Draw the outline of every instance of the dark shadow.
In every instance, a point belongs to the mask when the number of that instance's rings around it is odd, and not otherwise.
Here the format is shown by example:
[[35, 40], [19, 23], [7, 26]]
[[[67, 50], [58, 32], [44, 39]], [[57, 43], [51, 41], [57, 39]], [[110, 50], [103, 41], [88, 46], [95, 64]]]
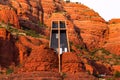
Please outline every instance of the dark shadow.
[[5, 5], [9, 4], [9, 0], [0, 0], [0, 4]]
[[106, 67], [105, 65], [101, 63], [102, 64], [96, 63], [97, 62], [93, 60], [89, 60], [89, 64], [93, 67], [94, 71], [93, 73], [95, 73], [92, 75], [96, 75], [94, 76], [99, 77], [100, 74], [110, 75], [112, 71], [111, 69]]
[[45, 29], [45, 27], [40, 27], [36, 24], [31, 23], [31, 21], [22, 19], [21, 18], [20, 23], [21, 25], [23, 30], [31, 30], [36, 31], [36, 32], [41, 34], [44, 35], [45, 35], [45, 31], [44, 33]]
[[0, 39], [0, 65], [3, 67], [8, 68], [9, 66], [14, 64], [16, 67], [19, 63], [19, 52], [17, 46], [16, 48], [15, 42], [12, 37], [11, 39], [10, 37], [10, 41], [9, 39], [4, 40], [1, 36]]
[[42, 6], [41, 0], [39, 0], [40, 9], [41, 11], [41, 16], [40, 14], [41, 18], [41, 23], [44, 24], [44, 10]]
[[[26, 29], [28, 30], [29, 29], [36, 31], [38, 33], [40, 33], [44, 35], [46, 34], [45, 31], [45, 27], [44, 27], [41, 25], [40, 27], [39, 22], [43, 24], [44, 24], [44, 12], [41, 2], [41, 0], [37, 0], [37, 5], [38, 3], [37, 9], [39, 10], [37, 14], [39, 16], [41, 16], [41, 22], [39, 18], [39, 17], [34, 16], [31, 14], [33, 11], [32, 6], [29, 0], [27, 0], [28, 3], [31, 8], [30, 7], [30, 11], [31, 13], [26, 12], [26, 13], [20, 15], [23, 16], [21, 15], [26, 15], [29, 19], [30, 20], [23, 19], [25, 18], [20, 18], [19, 21], [21, 26]], [[41, 11], [41, 14], [39, 14], [39, 11]]]

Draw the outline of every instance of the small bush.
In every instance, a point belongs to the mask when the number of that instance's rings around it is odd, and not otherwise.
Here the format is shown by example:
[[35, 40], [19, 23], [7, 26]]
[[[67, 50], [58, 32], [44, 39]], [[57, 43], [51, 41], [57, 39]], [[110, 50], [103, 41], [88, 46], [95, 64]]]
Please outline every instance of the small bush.
[[41, 27], [46, 27], [47, 29], [47, 26], [39, 21], [38, 22], [38, 26]]
[[71, 52], [75, 52], [75, 50], [71, 48], [70, 49]]
[[10, 74], [14, 72], [14, 70], [9, 68], [8, 68], [6, 72], [6, 74]]
[[78, 50], [82, 50], [87, 51], [87, 49], [82, 45], [76, 45], [76, 47]]
[[34, 31], [32, 30], [27, 30], [25, 31], [26, 35], [34, 37], [42, 37]]
[[62, 75], [61, 73], [62, 79], [66, 78], [67, 74], [66, 73], [62, 73]]
[[103, 48], [100, 49], [100, 50], [107, 55], [111, 54], [111, 53]]
[[118, 71], [116, 71], [114, 75], [115, 78], [120, 78], [120, 72]]
[[106, 80], [115, 80], [113, 78], [109, 78]]

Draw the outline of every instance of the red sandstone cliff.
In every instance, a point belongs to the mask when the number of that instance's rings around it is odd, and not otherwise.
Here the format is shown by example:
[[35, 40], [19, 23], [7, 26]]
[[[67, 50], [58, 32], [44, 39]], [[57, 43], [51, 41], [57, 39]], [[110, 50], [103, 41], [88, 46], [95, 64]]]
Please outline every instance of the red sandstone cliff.
[[[76, 73], [83, 72], [83, 73], [87, 71], [91, 74], [113, 74], [113, 72], [118, 71], [119, 71], [119, 64], [118, 64], [120, 60], [112, 55], [112, 54], [117, 54], [120, 55], [120, 46], [119, 42], [120, 40], [119, 35], [120, 35], [119, 31], [120, 21], [119, 19], [113, 19], [107, 23], [106, 23], [104, 19], [100, 17], [98, 13], [89, 8], [82, 4], [70, 3], [66, 3], [61, 1], [55, 0], [35, 0], [37, 1], [31, 0], [4, 0], [0, 1], [0, 19], [1, 23], [3, 22], [7, 24], [7, 23], [14, 27], [19, 28], [31, 29], [45, 36], [46, 37], [38, 38], [34, 38], [29, 36], [13, 35], [5, 29], [4, 28], [0, 28], [0, 65], [2, 65], [2, 67], [9, 67], [9, 66], [14, 64], [14, 66], [19, 64], [23, 65], [19, 68], [15, 68], [15, 72], [17, 73], [21, 72], [42, 71], [53, 71], [58, 72], [58, 62], [57, 54], [55, 54], [53, 50], [48, 48], [49, 41], [45, 38], [49, 38], [50, 29], [51, 25], [51, 21], [56, 20], [65, 20], [67, 26], [68, 36], [72, 53], [65, 53], [61, 55], [62, 59], [62, 71], [66, 73]], [[108, 59], [112, 59], [110, 58], [115, 59], [112, 61]], [[95, 54], [91, 56], [91, 52]], [[100, 48], [104, 48], [107, 50], [104, 50]], [[48, 26], [48, 29], [44, 26]], [[105, 51], [108, 50], [110, 52]]]
[[0, 9], [1, 7], [0, 12], [0, 21], [9, 25], [11, 25], [17, 28], [21, 28], [20, 27], [17, 14], [15, 12], [12, 7], [11, 9], [9, 6], [1, 5], [0, 3]]
[[113, 19], [111, 20], [110, 20], [108, 25], [109, 29], [109, 32], [108, 39], [105, 45], [104, 46], [107, 50], [114, 54], [116, 54], [120, 55], [120, 19]]

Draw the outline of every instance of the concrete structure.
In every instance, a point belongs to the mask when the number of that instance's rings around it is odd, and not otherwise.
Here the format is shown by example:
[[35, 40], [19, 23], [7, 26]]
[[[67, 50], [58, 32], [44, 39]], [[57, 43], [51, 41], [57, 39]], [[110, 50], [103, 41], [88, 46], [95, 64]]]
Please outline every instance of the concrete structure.
[[61, 55], [63, 52], [69, 52], [70, 50], [68, 44], [69, 46], [67, 35], [67, 31], [66, 22], [64, 21], [52, 21], [51, 34], [50, 43], [50, 47], [53, 48], [58, 54], [60, 52]]
[[70, 50], [69, 45], [68, 41], [69, 43], [68, 39], [67, 32], [66, 22], [64, 21], [52, 21], [51, 29], [50, 40], [50, 48], [53, 48], [54, 49], [57, 54], [58, 52], [59, 66], [59, 72], [61, 72], [61, 60], [60, 55], [64, 52], [69, 52]]

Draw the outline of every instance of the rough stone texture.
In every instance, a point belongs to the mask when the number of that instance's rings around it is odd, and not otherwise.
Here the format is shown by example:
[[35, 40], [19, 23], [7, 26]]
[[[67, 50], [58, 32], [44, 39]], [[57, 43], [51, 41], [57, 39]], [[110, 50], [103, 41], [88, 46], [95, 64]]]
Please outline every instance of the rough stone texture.
[[[85, 46], [90, 50], [92, 50], [94, 48], [98, 48], [102, 46], [104, 42], [104, 39], [107, 33], [107, 26], [104, 20], [100, 17], [98, 13], [95, 12], [89, 8], [82, 4], [70, 3], [65, 3], [61, 1], [55, 0], [44, 0], [46, 1], [41, 0], [37, 1], [29, 0], [9, 0], [9, 4], [14, 8], [18, 16], [20, 23], [21, 26], [25, 28], [29, 28], [36, 31], [41, 33], [44, 34], [46, 33], [47, 37], [49, 34], [49, 30], [45, 30], [45, 28], [40, 28], [38, 25], [39, 22], [43, 22], [50, 28], [52, 19], [53, 20], [65, 20], [67, 24], [68, 30], [68, 37], [71, 43], [72, 42], [73, 44], [73, 40], [75, 45], [79, 45]], [[86, 30], [88, 31], [87, 33], [82, 26], [86, 26], [84, 27], [89, 29]], [[83, 34], [82, 31], [86, 32]], [[90, 27], [87, 26], [91, 25], [90, 26]], [[98, 30], [97, 31], [97, 32], [94, 31]], [[89, 41], [86, 40], [90, 39], [89, 40]], [[84, 36], [86, 37], [83, 37]]]
[[13, 38], [13, 36], [11, 36], [11, 34], [7, 31], [5, 30], [7, 29], [1, 28], [0, 29], [0, 65], [3, 67], [7, 67], [13, 64], [16, 65], [17, 65], [19, 61], [18, 54], [18, 50], [15, 45]]
[[11, 74], [8, 76], [0, 76], [0, 79], [3, 80], [62, 80], [62, 78], [60, 74], [56, 72], [54, 72], [48, 71], [50, 72], [46, 71], [36, 71], [32, 72], [25, 72], [17, 74]]
[[120, 73], [120, 65], [115, 65], [117, 66], [113, 66], [114, 72], [119, 71]]
[[107, 23], [112, 24], [120, 23], [120, 19], [118, 18], [114, 19], [112, 19]]
[[91, 65], [87, 64], [85, 64], [86, 72], [87, 70], [90, 74], [94, 74], [94, 69]]
[[[114, 54], [120, 55], [120, 23], [117, 22], [116, 24], [116, 22], [112, 24], [109, 24], [108, 28], [109, 26], [109, 32], [108, 39], [105, 45], [104, 46], [107, 50]], [[110, 21], [110, 23], [111, 23], [111, 22]]]
[[27, 72], [16, 74], [12, 74], [8, 76], [0, 76], [0, 79], [3, 80], [1, 79], [6, 80], [10, 80], [8, 79], [12, 80], [10, 79], [14, 80], [18, 79], [16, 80], [27, 80], [25, 79], [30, 80], [88, 80], [86, 79], [93, 80], [99, 80], [97, 78], [93, 77], [93, 76], [88, 74], [84, 72], [76, 73], [74, 74], [68, 73], [65, 75], [61, 75], [60, 73], [47, 71], [41, 71], [37, 72], [39, 71], [36, 71], [32, 72]]
[[29, 0], [11, 0], [10, 3], [16, 11], [17, 14], [19, 19], [20, 24], [23, 28], [27, 28], [37, 31], [35, 32], [44, 33], [44, 29], [39, 27], [41, 26], [37, 24], [41, 24], [42, 23], [40, 19], [39, 18], [40, 15], [41, 17], [40, 13], [42, 13], [41, 10], [41, 6], [39, 1]]
[[84, 70], [83, 66], [84, 67], [85, 66], [81, 63], [83, 62], [80, 62], [76, 54], [72, 53], [64, 53], [62, 56], [62, 72], [74, 73], [79, 72]]
[[75, 20], [74, 23], [76, 28], [78, 32], [81, 37], [81, 38], [86, 45], [89, 50], [92, 50], [96, 48], [96, 49], [102, 47], [104, 44], [106, 37], [108, 34], [108, 28], [106, 24], [101, 22], [89, 21], [90, 20], [85, 21], [81, 21]]
[[94, 69], [94, 73], [92, 74], [107, 74], [108, 75], [112, 73], [112, 71], [111, 66], [103, 64], [104, 63], [97, 61], [99, 62], [92, 62], [91, 65]]
[[48, 48], [43, 45], [41, 45], [41, 46], [37, 48], [37, 47], [34, 49], [32, 49], [31, 53], [25, 62], [23, 66], [19, 71], [19, 72], [23, 72], [26, 71], [24, 72], [37, 71], [58, 71], [58, 63], [57, 54], [54, 53], [54, 51]]
[[94, 11], [86, 6], [82, 4], [71, 3], [67, 3], [65, 4], [64, 5], [64, 9], [67, 13], [68, 14], [69, 14], [71, 19], [74, 20], [89, 20], [101, 22], [105, 22], [99, 15], [99, 14]]
[[[120, 54], [120, 49], [119, 40], [120, 42], [119, 34], [120, 36], [119, 29], [120, 23], [119, 19], [113, 19], [106, 23], [103, 18], [100, 17], [99, 14], [82, 4], [70, 3], [66, 3], [56, 0], [4, 0], [0, 0], [0, 7], [2, 8], [0, 11], [0, 21], [2, 22], [8, 23], [10, 20], [10, 24], [17, 28], [20, 28], [19, 25], [27, 29], [31, 29], [43, 34], [47, 33], [48, 37], [50, 32], [51, 22], [53, 20], [61, 20], [66, 21], [68, 36], [72, 53], [65, 53], [61, 55], [62, 59], [62, 71], [66, 73], [71, 73], [67, 75], [67, 76], [66, 80], [68, 80], [72, 78], [74, 80], [87, 80], [89, 76], [85, 73], [82, 71], [90, 71], [90, 74], [109, 74], [113, 72], [111, 71], [117, 71], [119, 67], [113, 66], [113, 70], [111, 70], [111, 66], [100, 61], [95, 61], [90, 59], [86, 56], [84, 60], [81, 57], [77, 58], [79, 57], [75, 54], [86, 53], [91, 53], [88, 51], [91, 51], [97, 48], [104, 48], [112, 53], [116, 54]], [[34, 38], [27, 36], [12, 36], [9, 32], [2, 28], [0, 30], [0, 66], [2, 63], [2, 66], [7, 67], [13, 63], [17, 64], [19, 63], [23, 65], [19, 68], [17, 66], [15, 70], [17, 74], [18, 73], [36, 71], [54, 71], [58, 72], [58, 58], [57, 54], [54, 53], [54, 51], [48, 48], [49, 41], [45, 39], [40, 39]], [[44, 27], [40, 22], [44, 23], [47, 25], [49, 29], [43, 28]], [[94, 80], [93, 77], [88, 79], [90, 80]], [[86, 52], [83, 50], [86, 49]], [[79, 72], [83, 72], [84, 73], [79, 73]], [[88, 54], [84, 54], [82, 55], [86, 55]], [[10, 14], [7, 13], [12, 13]], [[73, 75], [70, 74], [72, 73]]]
[[[67, 25], [66, 24], [68, 31], [68, 37], [70, 41], [71, 42], [75, 44], [75, 45], [79, 45], [79, 44], [83, 46], [85, 46], [90, 50], [94, 50], [92, 49], [102, 47], [105, 41], [106, 37], [108, 33], [108, 29], [107, 25], [103, 19], [97, 14], [99, 13], [97, 13], [85, 6], [81, 4], [69, 3], [61, 3], [62, 6], [63, 4], [63, 11], [62, 11], [58, 9], [56, 9], [60, 12], [52, 13], [52, 12], [48, 15], [45, 16], [49, 16], [44, 18], [45, 23], [49, 28], [51, 25], [51, 21], [58, 20], [65, 20]], [[50, 8], [53, 10], [54, 10], [54, 8]], [[46, 10], [45, 8], [44, 10]]]
[[1, 7], [0, 12], [0, 21], [9, 25], [11, 25], [17, 28], [21, 28], [20, 27], [17, 14], [15, 12], [13, 9], [8, 7], [9, 6], [1, 5], [0, 3], [0, 9]]

